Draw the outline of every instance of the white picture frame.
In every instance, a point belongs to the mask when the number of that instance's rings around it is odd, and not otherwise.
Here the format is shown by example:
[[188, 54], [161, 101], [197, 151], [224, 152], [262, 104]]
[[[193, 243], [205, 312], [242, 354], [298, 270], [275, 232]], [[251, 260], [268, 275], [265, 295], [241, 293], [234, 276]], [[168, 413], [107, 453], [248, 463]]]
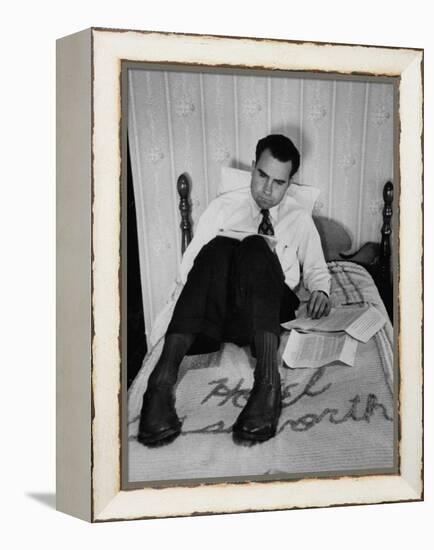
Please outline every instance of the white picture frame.
[[[423, 245], [422, 213], [423, 195], [423, 51], [416, 49], [314, 43], [92, 28], [59, 40], [57, 47], [57, 320], [57, 509], [92, 522], [158, 517], [420, 500], [423, 496], [423, 464], [422, 267]], [[120, 338], [121, 328], [120, 284], [121, 194], [121, 60], [163, 64], [197, 65], [374, 76], [399, 77], [399, 192], [394, 196], [399, 212], [397, 295], [399, 395], [399, 474], [355, 476], [265, 482], [196, 484], [192, 486], [149, 487], [129, 490], [122, 490], [121, 461], [122, 387]]]

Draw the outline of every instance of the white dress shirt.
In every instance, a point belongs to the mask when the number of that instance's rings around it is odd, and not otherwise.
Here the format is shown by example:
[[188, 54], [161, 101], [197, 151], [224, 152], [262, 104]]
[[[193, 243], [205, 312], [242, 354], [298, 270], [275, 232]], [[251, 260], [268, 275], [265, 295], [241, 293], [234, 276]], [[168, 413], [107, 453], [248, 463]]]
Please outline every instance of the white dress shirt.
[[[275, 249], [284, 273], [286, 283], [291, 289], [295, 289], [299, 284], [302, 276], [304, 286], [311, 292], [319, 290], [329, 294], [330, 286], [330, 277], [322, 249], [319, 235], [310, 214], [289, 195], [285, 195], [281, 202], [276, 206], [270, 209], [270, 216], [276, 238], [278, 242]], [[185, 283], [196, 256], [202, 247], [217, 235], [220, 229], [227, 230], [235, 229], [244, 231], [257, 232], [262, 217], [259, 207], [251, 196], [250, 187], [221, 195], [212, 201], [202, 215], [197, 225], [193, 230], [194, 236], [184, 254], [181, 264], [179, 273], [181, 281]]]

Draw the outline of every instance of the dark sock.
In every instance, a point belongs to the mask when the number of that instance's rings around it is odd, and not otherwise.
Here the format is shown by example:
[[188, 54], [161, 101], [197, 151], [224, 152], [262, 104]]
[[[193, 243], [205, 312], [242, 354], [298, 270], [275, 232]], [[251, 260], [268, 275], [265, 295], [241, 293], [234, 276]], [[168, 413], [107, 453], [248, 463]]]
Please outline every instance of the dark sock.
[[278, 371], [277, 358], [278, 337], [273, 333], [264, 331], [256, 331], [254, 338], [254, 343], [256, 351], [257, 362], [254, 375], [256, 381], [268, 383], [274, 385], [279, 383], [280, 379]]
[[191, 346], [195, 338], [195, 334], [178, 334], [175, 333], [166, 335], [162, 353], [156, 365], [149, 378], [148, 387], [163, 385], [170, 385], [174, 386], [177, 380], [179, 365]]

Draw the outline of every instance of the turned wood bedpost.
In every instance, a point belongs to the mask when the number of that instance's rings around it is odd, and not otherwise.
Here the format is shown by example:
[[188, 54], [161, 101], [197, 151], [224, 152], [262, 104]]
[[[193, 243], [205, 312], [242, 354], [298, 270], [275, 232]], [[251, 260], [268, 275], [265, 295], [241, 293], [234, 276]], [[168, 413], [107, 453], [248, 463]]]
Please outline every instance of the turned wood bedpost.
[[180, 199], [179, 208], [181, 216], [181, 223], [180, 223], [182, 239], [181, 244], [181, 250], [183, 254], [191, 240], [190, 204], [189, 203], [190, 183], [185, 173], [183, 174], [177, 179], [177, 188]]
[[383, 224], [381, 230], [380, 261], [381, 279], [383, 284], [387, 285], [390, 280], [391, 248], [391, 238], [392, 228], [391, 224], [393, 209], [392, 211], [393, 195], [393, 185], [391, 181], [389, 181], [384, 185], [383, 192], [384, 205], [383, 210]]

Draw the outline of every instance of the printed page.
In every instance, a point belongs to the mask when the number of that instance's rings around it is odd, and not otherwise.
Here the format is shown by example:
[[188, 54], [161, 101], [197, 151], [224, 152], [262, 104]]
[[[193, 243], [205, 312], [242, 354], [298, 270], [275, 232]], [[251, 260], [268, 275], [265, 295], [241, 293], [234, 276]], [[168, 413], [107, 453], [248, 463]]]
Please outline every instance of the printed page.
[[346, 329], [346, 333], [358, 340], [364, 343], [368, 342], [368, 340], [382, 328], [385, 323], [385, 319], [378, 309], [374, 307], [370, 307], [362, 316], [352, 322], [350, 326]]
[[345, 334], [333, 335], [329, 335], [313, 333], [309, 334], [303, 334], [292, 330], [282, 357], [286, 365], [291, 368], [317, 368], [338, 361], [342, 362], [350, 366], [354, 366], [355, 357], [357, 348], [357, 341], [353, 339]]
[[374, 307], [368, 305], [364, 307], [347, 307], [333, 308], [328, 316], [317, 319], [308, 318], [305, 306], [300, 314], [295, 320], [282, 324], [282, 327], [288, 330], [293, 328], [304, 331], [327, 332], [339, 332], [344, 331], [351, 336], [362, 342], [366, 343], [384, 324], [385, 320], [382, 314]]
[[358, 341], [350, 336], [345, 335], [345, 339], [340, 356], [340, 361], [350, 366], [354, 366], [356, 353], [357, 351]]
[[219, 236], [223, 236], [240, 240], [240, 241], [249, 236], [254, 235], [258, 235], [264, 238], [268, 243], [272, 249], [274, 249], [278, 241], [277, 237], [259, 234], [255, 232], [235, 229], [220, 229], [218, 233]]
[[289, 322], [281, 324], [283, 328], [288, 329], [294, 328], [309, 331], [332, 332], [337, 332], [346, 330], [350, 325], [368, 310], [369, 306], [354, 308], [348, 307], [332, 308], [330, 313], [328, 316], [317, 319], [313, 319], [307, 316], [307, 308], [305, 307], [301, 310], [297, 318]]

